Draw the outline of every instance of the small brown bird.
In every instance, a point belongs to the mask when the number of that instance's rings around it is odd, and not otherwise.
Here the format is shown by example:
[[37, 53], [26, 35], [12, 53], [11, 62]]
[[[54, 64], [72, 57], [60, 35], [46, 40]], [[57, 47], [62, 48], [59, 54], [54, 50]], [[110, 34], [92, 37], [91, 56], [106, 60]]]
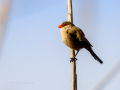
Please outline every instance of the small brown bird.
[[85, 35], [81, 29], [77, 27], [72, 23], [68, 21], [63, 22], [61, 25], [57, 26], [60, 28], [61, 28], [62, 41], [69, 47], [74, 50], [77, 50], [77, 53], [76, 53], [74, 58], [71, 58], [70, 62], [74, 60], [78, 60], [75, 58], [78, 53], [80, 49], [84, 48], [88, 50], [94, 58], [94, 59], [98, 61], [102, 64], [103, 62], [94, 52], [91, 47], [92, 47], [92, 46], [88, 40], [86, 39]]

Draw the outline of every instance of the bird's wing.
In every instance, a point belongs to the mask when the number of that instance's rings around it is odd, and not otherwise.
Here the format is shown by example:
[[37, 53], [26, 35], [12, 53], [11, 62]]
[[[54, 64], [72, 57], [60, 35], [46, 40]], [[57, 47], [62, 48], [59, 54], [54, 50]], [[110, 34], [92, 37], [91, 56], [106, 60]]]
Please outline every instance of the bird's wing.
[[89, 46], [93, 47], [89, 41], [85, 38], [84, 38], [82, 42], [83, 45], [87, 47], [88, 46], [89, 48]]
[[85, 36], [84, 32], [79, 28], [78, 27], [74, 27], [73, 26], [73, 30], [75, 28], [76, 32], [76, 38], [80, 39], [79, 40], [79, 41], [83, 41], [83, 40]]
[[82, 41], [83, 40], [85, 36], [82, 30], [79, 28], [75, 26], [73, 26], [69, 31], [70, 36], [74, 38], [79, 39], [79, 41]]
[[79, 40], [81, 43], [82, 44], [84, 45], [82, 46], [92, 46], [89, 41], [85, 38], [85, 34], [84, 33], [81, 29], [75, 26], [73, 26], [69, 31], [70, 36], [74, 38], [75, 40], [75, 38]]

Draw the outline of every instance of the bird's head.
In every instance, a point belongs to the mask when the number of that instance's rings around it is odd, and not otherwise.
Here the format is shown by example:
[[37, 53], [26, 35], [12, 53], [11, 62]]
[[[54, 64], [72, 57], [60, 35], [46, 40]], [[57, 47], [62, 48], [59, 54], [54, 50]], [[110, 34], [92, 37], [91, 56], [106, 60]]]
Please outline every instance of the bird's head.
[[60, 26], [59, 24], [58, 28], [62, 28], [68, 26], [73, 27], [71, 26], [75, 26], [72, 22], [68, 21], [63, 22]]

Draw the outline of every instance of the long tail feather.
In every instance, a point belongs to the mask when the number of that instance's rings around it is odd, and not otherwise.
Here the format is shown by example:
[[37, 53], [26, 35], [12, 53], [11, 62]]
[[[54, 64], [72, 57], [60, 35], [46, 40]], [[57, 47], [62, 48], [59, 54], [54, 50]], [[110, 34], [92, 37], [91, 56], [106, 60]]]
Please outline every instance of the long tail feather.
[[103, 62], [94, 52], [91, 47], [86, 49], [91, 53], [91, 54], [94, 58], [94, 59], [98, 61], [102, 64]]

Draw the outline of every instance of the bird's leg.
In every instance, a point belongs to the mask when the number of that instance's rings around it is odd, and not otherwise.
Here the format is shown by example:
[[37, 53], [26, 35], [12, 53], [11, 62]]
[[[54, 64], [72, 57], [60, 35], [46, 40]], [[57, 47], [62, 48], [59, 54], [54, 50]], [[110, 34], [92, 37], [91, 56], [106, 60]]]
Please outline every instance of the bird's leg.
[[79, 51], [77, 51], [77, 52], [74, 57], [74, 58], [69, 58], [71, 59], [70, 62], [70, 63], [74, 61], [75, 60], [77, 60], [77, 58], [75, 58], [77, 54], [78, 54]]

